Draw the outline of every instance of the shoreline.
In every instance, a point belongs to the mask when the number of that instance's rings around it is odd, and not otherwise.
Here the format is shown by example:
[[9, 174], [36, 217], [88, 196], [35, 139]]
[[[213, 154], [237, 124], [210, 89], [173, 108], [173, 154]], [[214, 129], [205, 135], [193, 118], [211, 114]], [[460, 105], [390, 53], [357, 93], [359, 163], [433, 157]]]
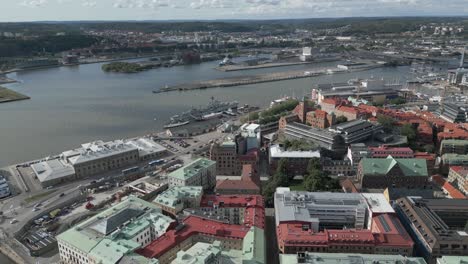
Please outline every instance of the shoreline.
[[252, 66], [232, 65], [214, 67], [216, 68], [214, 69], [225, 72], [240, 71], [246, 71], [251, 70], [268, 68], [285, 67], [299, 65], [306, 65], [310, 64], [328, 62], [338, 61], [341, 59], [339, 58], [328, 58], [330, 59], [325, 59], [309, 61], [304, 62], [300, 61], [294, 62], [273, 62], [257, 65]]
[[15, 91], [5, 87], [1, 86], [0, 87], [0, 104], [5, 103], [13, 102], [17, 101], [28, 100], [32, 98], [28, 96]]

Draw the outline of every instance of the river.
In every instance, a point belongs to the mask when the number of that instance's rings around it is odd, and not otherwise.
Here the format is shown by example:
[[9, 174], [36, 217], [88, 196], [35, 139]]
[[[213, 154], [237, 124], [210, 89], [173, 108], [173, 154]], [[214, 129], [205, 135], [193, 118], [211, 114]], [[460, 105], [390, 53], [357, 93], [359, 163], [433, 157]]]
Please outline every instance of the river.
[[14, 262], [12, 261], [4, 255], [0, 253], [0, 263], [3, 264], [14, 264]]
[[[397, 79], [403, 80], [408, 74], [409, 67], [381, 68], [362, 72], [328, 75], [311, 78], [224, 88], [217, 88], [184, 92], [175, 91], [167, 93], [153, 94], [152, 91], [161, 87], [193, 81], [234, 76], [310, 68], [312, 65], [299, 65], [280, 68], [261, 69], [248, 71], [222, 72], [215, 70], [216, 62], [209, 62], [198, 65], [180, 66], [169, 68], [160, 68], [134, 74], [104, 73], [101, 69], [101, 64], [92, 64], [69, 67], [52, 68], [11, 73], [8, 77], [21, 81], [4, 86], [29, 96], [31, 100], [0, 104], [0, 166], [8, 165], [40, 158], [76, 147], [83, 143], [99, 139], [108, 140], [141, 135], [162, 130], [162, 125], [172, 116], [193, 106], [206, 105], [212, 96], [220, 100], [237, 100], [241, 104], [265, 106], [272, 100], [285, 95], [297, 95], [309, 94], [312, 86], [317, 83], [340, 82], [357, 77], [368, 78], [373, 76], [377, 78], [383, 77], [388, 80]], [[318, 63], [316, 67], [335, 66], [337, 62]]]

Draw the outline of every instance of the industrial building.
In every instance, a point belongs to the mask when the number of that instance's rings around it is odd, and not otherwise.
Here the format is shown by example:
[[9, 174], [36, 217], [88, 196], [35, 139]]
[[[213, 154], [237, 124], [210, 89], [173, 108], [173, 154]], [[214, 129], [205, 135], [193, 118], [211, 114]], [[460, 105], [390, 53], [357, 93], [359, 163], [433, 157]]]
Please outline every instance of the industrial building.
[[7, 181], [6, 180], [3, 176], [0, 176], [0, 198], [3, 198], [8, 196], [11, 195], [11, 191]]
[[216, 162], [205, 158], [200, 158], [185, 166], [174, 171], [167, 175], [170, 187], [179, 186], [202, 186], [204, 190], [209, 190], [214, 188], [216, 184]]
[[468, 218], [468, 204], [467, 200], [461, 199], [424, 199], [420, 197], [405, 197], [397, 200], [396, 205], [396, 210], [403, 224], [415, 241], [415, 251], [418, 256], [423, 256], [428, 264], [435, 264], [438, 258], [445, 256], [468, 256], [468, 234], [465, 230], [466, 222]]
[[326, 130], [315, 128], [296, 122], [297, 123], [288, 123], [285, 128], [284, 132], [286, 137], [291, 138], [297, 139], [301, 139], [313, 142], [319, 146], [328, 150], [339, 153], [346, 153], [346, 146], [343, 138], [339, 135]]
[[[158, 238], [165, 233], [174, 221], [173, 219], [162, 214], [161, 209], [150, 203], [135, 197], [130, 197], [125, 200], [77, 225], [57, 236], [60, 260], [66, 263], [86, 264], [93, 263], [106, 263], [110, 264], [119, 263], [130, 263], [149, 264], [156, 263], [154, 260], [146, 259], [135, 254], [135, 251], [148, 245], [154, 240]], [[139, 260], [136, 262], [128, 262], [135, 259]]]
[[382, 194], [336, 193], [324, 192], [320, 193], [292, 191], [288, 188], [278, 187], [274, 196], [276, 228], [279, 251], [284, 254], [294, 254], [302, 252], [347, 253], [382, 254], [412, 256], [413, 252], [413, 242], [400, 223], [392, 207]]

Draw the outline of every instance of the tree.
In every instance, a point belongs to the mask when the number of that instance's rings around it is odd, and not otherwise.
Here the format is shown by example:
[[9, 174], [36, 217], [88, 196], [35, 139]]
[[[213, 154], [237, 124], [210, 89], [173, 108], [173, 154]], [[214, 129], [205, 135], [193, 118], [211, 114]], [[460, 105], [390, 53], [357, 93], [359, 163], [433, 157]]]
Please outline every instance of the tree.
[[431, 145], [428, 144], [424, 146], [424, 151], [430, 153], [434, 153], [435, 149], [436, 148], [432, 145]]
[[405, 99], [401, 97], [396, 97], [398, 98], [391, 99], [390, 102], [391, 104], [400, 105], [406, 103], [406, 100]]
[[416, 136], [416, 131], [414, 127], [410, 124], [404, 124], [401, 129], [400, 131], [401, 135], [405, 136], [407, 137], [409, 142], [415, 140]]
[[278, 166], [276, 172], [274, 176], [274, 181], [275, 181], [277, 186], [284, 187], [290, 186], [289, 185], [289, 178], [287, 174], [287, 160], [283, 158], [278, 162]]
[[392, 117], [379, 114], [377, 117], [377, 121], [382, 125], [386, 133], [392, 132], [395, 121]]
[[313, 158], [309, 161], [307, 169], [308, 173], [309, 173], [315, 170], [321, 170], [321, 168], [320, 159], [318, 158]]
[[336, 119], [336, 124], [338, 124], [343, 123], [348, 121], [347, 117], [343, 116], [338, 116]]
[[273, 197], [277, 187], [276, 183], [274, 179], [271, 179], [267, 184], [262, 190], [262, 194], [265, 200], [265, 203], [270, 205], [273, 204]]

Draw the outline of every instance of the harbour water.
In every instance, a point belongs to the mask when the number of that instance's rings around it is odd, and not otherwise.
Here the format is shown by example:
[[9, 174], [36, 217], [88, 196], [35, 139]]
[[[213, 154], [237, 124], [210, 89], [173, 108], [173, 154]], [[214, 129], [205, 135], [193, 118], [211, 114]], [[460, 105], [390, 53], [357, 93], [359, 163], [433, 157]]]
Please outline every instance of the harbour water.
[[[356, 77], [368, 78], [373, 77], [391, 80], [404, 80], [409, 74], [409, 67], [381, 68], [367, 71], [332, 75], [327, 75], [311, 78], [275, 82], [224, 88], [153, 94], [153, 90], [169, 85], [184, 83], [192, 81], [290, 70], [309, 69], [315, 65], [298, 65], [286, 67], [230, 72], [222, 72], [215, 70], [218, 62], [209, 62], [198, 65], [180, 66], [169, 68], [160, 68], [134, 74], [104, 73], [101, 69], [101, 64], [94, 64], [27, 71], [9, 74], [8, 77], [16, 79], [21, 82], [4, 86], [29, 96], [31, 100], [0, 104], [0, 166], [12, 164], [40, 158], [79, 146], [79, 144], [99, 139], [108, 140], [141, 135], [163, 130], [163, 124], [173, 115], [189, 109], [193, 106], [206, 105], [212, 96], [219, 100], [228, 101], [237, 100], [241, 104], [265, 106], [272, 100], [285, 95], [301, 96], [305, 93], [309, 94], [313, 85], [318, 83], [343, 82]], [[336, 66], [337, 62], [315, 64], [316, 67]]]
[[3, 264], [14, 264], [14, 262], [12, 261], [4, 255], [0, 253], [0, 263]]

